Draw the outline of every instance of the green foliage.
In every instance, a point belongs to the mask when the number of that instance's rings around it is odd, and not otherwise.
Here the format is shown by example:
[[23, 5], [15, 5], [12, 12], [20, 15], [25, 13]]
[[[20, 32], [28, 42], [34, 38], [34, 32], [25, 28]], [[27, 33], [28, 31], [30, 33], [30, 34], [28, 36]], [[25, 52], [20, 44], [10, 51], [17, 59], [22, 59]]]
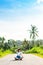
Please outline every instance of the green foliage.
[[18, 48], [17, 47], [13, 47], [9, 49], [13, 52], [11, 53], [16, 53], [16, 51], [14, 51]]
[[22, 46], [23, 50], [25, 50], [29, 49], [29, 44], [28, 40], [24, 39], [23, 43], [22, 41]]
[[12, 53], [12, 51], [8, 50], [4, 51], [3, 52], [1, 48], [0, 50], [0, 57], [3, 57], [4, 56]]
[[43, 55], [41, 54], [39, 54], [35, 53], [34, 55], [38, 56], [42, 58], [43, 58]]
[[36, 49], [37, 48], [33, 48], [31, 49], [26, 51], [26, 53], [38, 53]]
[[[24, 53], [36, 53], [42, 55], [43, 55], [43, 40], [34, 40], [34, 43], [33, 41], [29, 41], [25, 39], [23, 40], [25, 41], [16, 40], [16, 41], [12, 39], [10, 39], [6, 42], [4, 37], [0, 37], [0, 57], [2, 57], [8, 54], [12, 53], [16, 53], [16, 51], [19, 47], [23, 52]], [[35, 43], [35, 47], [34, 45]]]
[[43, 56], [43, 49], [42, 49], [39, 47], [34, 47], [31, 49], [26, 51], [25, 53], [35, 53], [42, 54]]
[[15, 41], [13, 39], [9, 39], [8, 42], [8, 44], [9, 48], [14, 47], [15, 47]]
[[39, 45], [41, 46], [39, 47], [43, 49], [43, 45]]

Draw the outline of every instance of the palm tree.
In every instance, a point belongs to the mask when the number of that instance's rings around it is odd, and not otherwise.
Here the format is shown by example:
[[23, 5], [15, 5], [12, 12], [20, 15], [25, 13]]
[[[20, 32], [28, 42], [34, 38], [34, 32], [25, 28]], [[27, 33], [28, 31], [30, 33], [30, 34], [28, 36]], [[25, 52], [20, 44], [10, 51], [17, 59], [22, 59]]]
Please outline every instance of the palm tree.
[[36, 38], [36, 36], [38, 36], [37, 32], [38, 34], [37, 27], [33, 25], [31, 25], [31, 30], [29, 30], [30, 34], [30, 39], [31, 37], [34, 45], [34, 41]]

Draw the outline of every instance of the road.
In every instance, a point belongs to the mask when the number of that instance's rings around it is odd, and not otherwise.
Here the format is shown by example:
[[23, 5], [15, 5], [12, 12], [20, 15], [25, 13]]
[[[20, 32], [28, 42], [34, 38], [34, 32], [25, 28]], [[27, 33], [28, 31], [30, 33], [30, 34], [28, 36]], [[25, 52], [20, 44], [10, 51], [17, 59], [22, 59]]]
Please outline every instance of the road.
[[0, 58], [0, 65], [43, 65], [43, 58], [41, 58], [37, 56], [30, 54], [23, 54], [24, 57], [23, 60], [21, 60], [17, 61], [19, 60], [15, 61], [14, 58], [16, 55], [17, 54], [10, 54], [2, 58]]

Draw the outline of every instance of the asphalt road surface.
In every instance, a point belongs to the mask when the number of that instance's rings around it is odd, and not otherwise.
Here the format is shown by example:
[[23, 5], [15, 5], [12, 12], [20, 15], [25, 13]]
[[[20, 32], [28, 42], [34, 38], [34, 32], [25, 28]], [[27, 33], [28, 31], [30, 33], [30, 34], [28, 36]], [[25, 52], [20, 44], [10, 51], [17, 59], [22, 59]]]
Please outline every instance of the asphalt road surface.
[[10, 54], [2, 58], [0, 58], [0, 65], [43, 65], [43, 58], [41, 58], [37, 56], [30, 54], [23, 54], [24, 57], [23, 60], [19, 60], [15, 61], [14, 58], [16, 55], [17, 54]]

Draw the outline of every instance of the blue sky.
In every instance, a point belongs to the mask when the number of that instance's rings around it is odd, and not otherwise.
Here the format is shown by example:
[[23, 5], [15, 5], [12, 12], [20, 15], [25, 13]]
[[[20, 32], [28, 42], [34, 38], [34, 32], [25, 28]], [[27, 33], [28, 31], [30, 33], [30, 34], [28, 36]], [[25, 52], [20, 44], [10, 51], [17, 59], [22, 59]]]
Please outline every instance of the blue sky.
[[42, 37], [43, 33], [42, 28], [43, 27], [42, 22], [43, 24], [43, 0], [0, 0], [0, 29], [1, 33], [0, 31], [0, 36], [3, 36], [8, 39], [11, 38], [12, 38], [16, 40], [18, 39], [23, 40], [24, 38], [29, 39], [29, 32], [26, 30], [30, 29], [30, 25], [32, 24], [37, 26], [39, 31], [38, 35], [39, 33], [39, 38], [42, 38], [43, 40], [43, 35]]
[[29, 7], [36, 1], [34, 0], [0, 0], [0, 8], [7, 8], [5, 9], [9, 8], [7, 9], [11, 8], [10, 9], [17, 7], [15, 8], [19, 8], [19, 5], [23, 6], [21, 7], [29, 6]]

